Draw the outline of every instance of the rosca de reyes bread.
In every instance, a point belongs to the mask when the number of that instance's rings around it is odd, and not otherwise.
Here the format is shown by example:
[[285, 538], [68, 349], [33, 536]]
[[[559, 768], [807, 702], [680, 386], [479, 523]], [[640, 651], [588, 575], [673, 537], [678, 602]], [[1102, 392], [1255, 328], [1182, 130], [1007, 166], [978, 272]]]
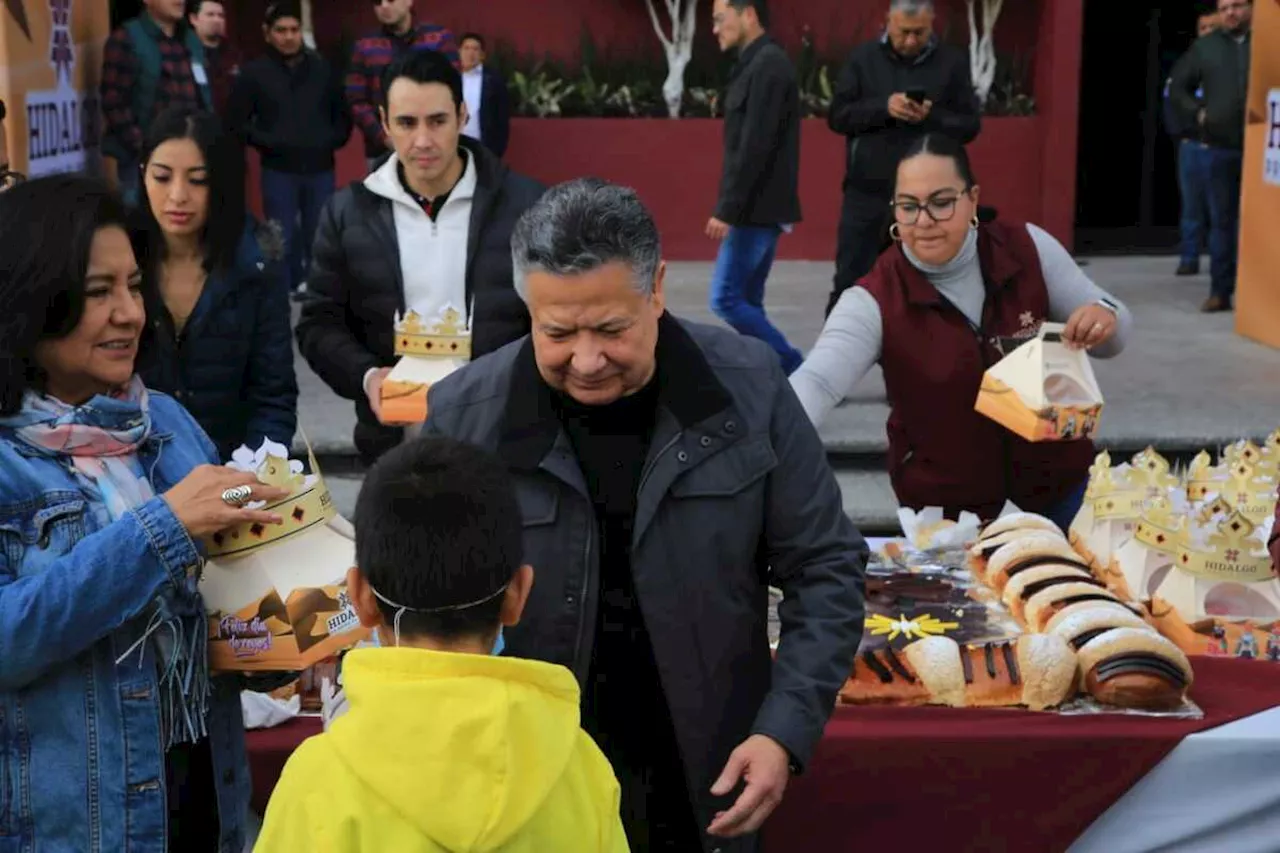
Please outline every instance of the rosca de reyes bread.
[[1066, 607], [1077, 603], [1089, 601], [1107, 601], [1122, 604], [1116, 596], [1094, 579], [1087, 582], [1079, 581], [1055, 585], [1042, 590], [1026, 600], [1024, 607], [1024, 624], [1027, 631], [1038, 633], [1044, 632], [1055, 613]]
[[1023, 624], [1025, 619], [1024, 609], [1026, 601], [1035, 594], [1052, 586], [1071, 582], [1102, 583], [1097, 581], [1083, 568], [1061, 563], [1041, 565], [1020, 572], [1013, 576], [1005, 586], [1001, 595], [1002, 601], [1017, 622]]
[[1021, 705], [1037, 711], [1058, 705], [1074, 694], [1078, 678], [1076, 655], [1061, 638], [1049, 635], [1023, 635], [1011, 640], [962, 647], [948, 637], [928, 637], [914, 642], [898, 653], [888, 648], [860, 654], [856, 660], [853, 674], [841, 692], [841, 700], [855, 704], [944, 705], [956, 707], [997, 707]]
[[1154, 630], [1140, 617], [1123, 606], [1114, 606], [1107, 602], [1088, 601], [1069, 606], [1060, 610], [1046, 626], [1046, 632], [1060, 637], [1078, 651], [1085, 644], [1099, 635], [1115, 628], [1128, 627], [1137, 629]]
[[1001, 594], [1009, 580], [1020, 572], [1048, 564], [1063, 564], [1077, 567], [1088, 572], [1088, 567], [1064, 538], [1038, 533], [1005, 544], [995, 551], [987, 562], [982, 580]]
[[1051, 520], [1038, 514], [1023, 512], [1009, 514], [997, 519], [983, 529], [980, 535], [980, 540], [1008, 532], [1019, 531], [1039, 530], [1062, 535], [1060, 528]]
[[1078, 657], [1083, 687], [1099, 701], [1114, 706], [1154, 711], [1176, 709], [1182, 704], [1187, 690], [1193, 682], [1193, 672], [1187, 656], [1172, 642], [1148, 628], [1117, 627], [1096, 635], [1081, 647]]

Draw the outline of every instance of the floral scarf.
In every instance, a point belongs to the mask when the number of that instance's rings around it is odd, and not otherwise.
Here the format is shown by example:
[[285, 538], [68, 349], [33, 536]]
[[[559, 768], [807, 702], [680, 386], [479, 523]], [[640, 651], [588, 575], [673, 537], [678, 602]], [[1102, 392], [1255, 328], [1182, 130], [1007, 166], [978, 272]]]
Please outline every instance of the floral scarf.
[[[90, 506], [100, 531], [154, 496], [154, 489], [139, 461], [137, 451], [152, 431], [148, 394], [141, 380], [135, 376], [128, 385], [108, 396], [97, 396], [81, 406], [71, 406], [51, 397], [27, 391], [20, 413], [0, 420], [0, 425], [11, 429], [20, 440], [43, 455], [66, 460]], [[159, 670], [163, 735], [166, 748], [178, 743], [198, 741], [204, 737], [208, 696], [207, 624], [193, 588], [181, 591], [166, 583], [151, 605], [142, 637], [119, 658], [118, 664], [149, 641], [154, 649]]]

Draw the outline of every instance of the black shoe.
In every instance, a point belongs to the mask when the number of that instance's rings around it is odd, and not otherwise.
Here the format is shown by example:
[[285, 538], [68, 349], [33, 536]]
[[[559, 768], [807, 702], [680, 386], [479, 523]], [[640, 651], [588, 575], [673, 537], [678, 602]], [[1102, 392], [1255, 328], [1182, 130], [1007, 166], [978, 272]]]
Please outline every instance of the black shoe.
[[1230, 297], [1224, 297], [1216, 295], [1211, 295], [1203, 304], [1200, 310], [1203, 313], [1214, 313], [1227, 312], [1232, 310], [1232, 303]]
[[1199, 264], [1183, 262], [1179, 264], [1176, 270], [1175, 275], [1180, 277], [1193, 276], [1199, 275]]

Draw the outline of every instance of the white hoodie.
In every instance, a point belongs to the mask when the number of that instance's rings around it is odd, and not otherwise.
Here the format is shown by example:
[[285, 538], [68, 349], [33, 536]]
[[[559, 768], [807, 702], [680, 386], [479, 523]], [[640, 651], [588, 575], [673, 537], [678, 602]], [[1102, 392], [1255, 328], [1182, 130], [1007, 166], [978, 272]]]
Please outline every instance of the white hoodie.
[[467, 157], [463, 173], [434, 222], [401, 183], [398, 173], [399, 159], [393, 152], [385, 163], [365, 179], [365, 186], [373, 193], [391, 201], [399, 251], [406, 309], [415, 311], [426, 321], [434, 320], [446, 306], [452, 307], [464, 316], [468, 316], [465, 281], [469, 227], [473, 199], [476, 188], [476, 171], [472, 156]]

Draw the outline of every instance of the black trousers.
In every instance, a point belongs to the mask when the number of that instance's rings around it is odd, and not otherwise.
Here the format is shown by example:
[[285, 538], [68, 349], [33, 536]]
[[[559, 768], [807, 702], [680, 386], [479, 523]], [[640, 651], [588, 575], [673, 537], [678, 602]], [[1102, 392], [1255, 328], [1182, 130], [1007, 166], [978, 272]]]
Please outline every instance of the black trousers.
[[826, 309], [826, 315], [830, 313], [844, 291], [852, 287], [871, 270], [879, 256], [888, 244], [888, 228], [891, 221], [890, 193], [873, 194], [854, 187], [845, 186], [839, 227], [836, 263], [837, 267], [832, 290]]

